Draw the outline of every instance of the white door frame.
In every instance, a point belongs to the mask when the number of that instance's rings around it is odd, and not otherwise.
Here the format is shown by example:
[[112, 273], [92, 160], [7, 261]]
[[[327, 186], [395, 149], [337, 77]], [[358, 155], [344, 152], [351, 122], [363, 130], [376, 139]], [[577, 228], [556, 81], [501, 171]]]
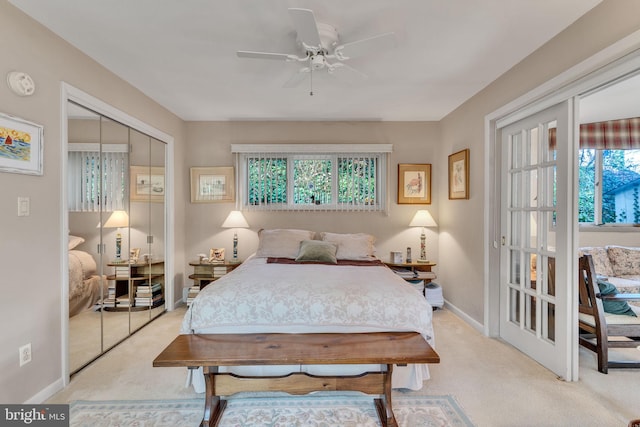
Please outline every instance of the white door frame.
[[62, 362], [63, 386], [68, 385], [70, 380], [69, 363], [69, 342], [68, 265], [68, 241], [67, 236], [69, 228], [67, 174], [68, 126], [67, 109], [68, 101], [72, 101], [148, 135], [166, 144], [165, 153], [165, 246], [164, 250], [165, 258], [165, 264], [166, 284], [165, 288], [166, 296], [165, 301], [166, 309], [170, 311], [175, 308], [174, 287], [173, 279], [174, 275], [174, 203], [173, 199], [174, 165], [174, 137], [155, 128], [63, 81], [61, 87], [60, 107], [61, 115], [61, 177], [60, 188], [61, 202], [60, 207], [61, 211], [60, 238], [62, 298]]
[[[562, 102], [574, 98], [574, 134], [577, 129], [577, 107], [575, 97], [588, 91], [640, 68], [640, 31], [636, 31], [529, 92], [485, 116], [485, 170], [494, 172], [485, 174], [484, 229], [484, 247], [486, 248], [484, 258], [484, 333], [488, 336], [499, 336], [500, 294], [500, 192], [500, 137], [498, 128]], [[571, 340], [569, 354], [571, 370], [565, 379], [569, 381], [576, 381], [578, 377], [578, 339]], [[571, 310], [567, 325], [574, 337], [577, 333], [577, 310]], [[571, 246], [576, 256], [578, 233], [578, 226], [576, 222], [572, 227]], [[565, 266], [567, 277], [575, 277], [577, 266]], [[575, 279], [569, 294], [574, 295], [572, 305], [577, 304]], [[577, 176], [567, 176], [570, 185], [577, 186]], [[577, 213], [577, 200], [572, 200], [572, 210]], [[572, 152], [577, 153], [577, 144], [574, 137]]]

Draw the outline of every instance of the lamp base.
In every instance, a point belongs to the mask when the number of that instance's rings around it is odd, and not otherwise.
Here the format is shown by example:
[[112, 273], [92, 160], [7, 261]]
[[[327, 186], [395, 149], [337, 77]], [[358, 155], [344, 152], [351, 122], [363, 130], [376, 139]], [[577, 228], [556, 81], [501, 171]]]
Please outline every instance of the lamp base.
[[419, 263], [430, 263], [430, 261], [426, 259], [417, 259], [416, 262]]

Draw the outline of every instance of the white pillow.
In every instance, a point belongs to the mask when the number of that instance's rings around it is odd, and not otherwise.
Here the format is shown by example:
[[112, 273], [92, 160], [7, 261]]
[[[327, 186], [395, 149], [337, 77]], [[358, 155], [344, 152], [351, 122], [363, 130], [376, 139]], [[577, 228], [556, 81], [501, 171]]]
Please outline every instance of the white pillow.
[[68, 250], [72, 250], [79, 245], [85, 242], [85, 239], [81, 237], [77, 236], [69, 235], [68, 238], [69, 238], [68, 243]]
[[321, 235], [321, 240], [335, 244], [337, 248], [336, 258], [339, 260], [370, 260], [374, 258], [375, 249], [374, 245], [375, 237], [371, 235], [363, 233], [349, 234], [343, 234], [324, 232]]
[[300, 243], [305, 240], [312, 240], [315, 234], [313, 231], [292, 229], [276, 229], [264, 230], [259, 230], [259, 244], [256, 252], [256, 256], [261, 257], [269, 257], [288, 258], [295, 259], [298, 255], [300, 248]]

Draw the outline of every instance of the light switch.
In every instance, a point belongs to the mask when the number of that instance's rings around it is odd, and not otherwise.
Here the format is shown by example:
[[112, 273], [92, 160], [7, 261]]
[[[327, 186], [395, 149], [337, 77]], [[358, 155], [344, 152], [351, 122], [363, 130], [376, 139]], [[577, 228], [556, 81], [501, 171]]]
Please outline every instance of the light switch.
[[29, 216], [30, 214], [30, 198], [28, 197], [18, 197], [18, 215], [19, 217], [24, 216]]

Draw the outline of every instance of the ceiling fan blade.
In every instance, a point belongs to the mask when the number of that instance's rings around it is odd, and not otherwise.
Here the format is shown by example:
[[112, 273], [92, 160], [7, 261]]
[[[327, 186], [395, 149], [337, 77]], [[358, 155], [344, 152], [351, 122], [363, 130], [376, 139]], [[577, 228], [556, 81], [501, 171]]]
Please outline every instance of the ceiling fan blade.
[[343, 63], [337, 63], [332, 65], [332, 67], [329, 71], [329, 74], [346, 82], [353, 83], [359, 81], [366, 80], [369, 76]]
[[291, 61], [299, 59], [296, 55], [276, 53], [261, 52], [245, 51], [237, 51], [237, 56], [241, 58], [264, 59], [278, 60]]
[[335, 48], [335, 56], [342, 60], [364, 55], [385, 49], [394, 48], [397, 44], [395, 33], [391, 32], [352, 42], [346, 43]]
[[288, 81], [284, 83], [283, 88], [291, 88], [299, 86], [305, 79], [309, 77], [310, 67], [303, 67], [297, 72], [293, 75], [291, 77]]
[[298, 37], [305, 47], [318, 47], [322, 46], [316, 21], [312, 10], [295, 8], [288, 9], [292, 20], [297, 32]]

